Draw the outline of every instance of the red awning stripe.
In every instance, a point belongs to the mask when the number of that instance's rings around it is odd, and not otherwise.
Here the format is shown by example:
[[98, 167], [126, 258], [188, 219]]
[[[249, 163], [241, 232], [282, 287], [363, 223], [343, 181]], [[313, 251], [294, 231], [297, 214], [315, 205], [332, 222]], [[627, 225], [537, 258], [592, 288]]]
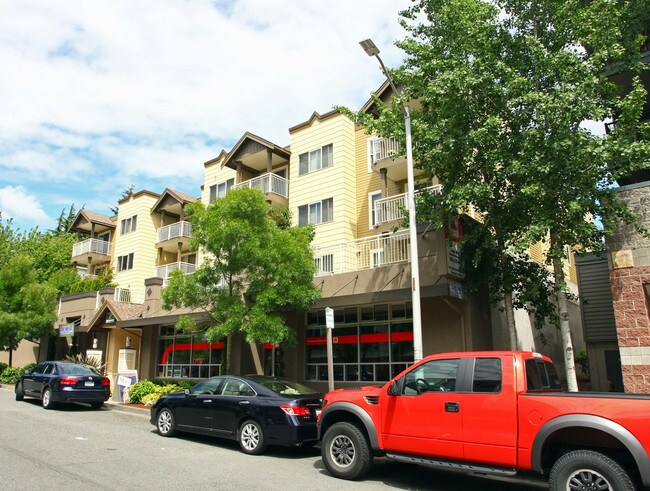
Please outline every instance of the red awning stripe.
[[162, 354], [161, 364], [167, 364], [167, 359], [169, 355], [173, 350], [175, 351], [198, 350], [207, 350], [211, 348], [214, 349], [222, 349], [224, 343], [222, 342], [213, 343], [211, 344], [207, 342], [201, 342], [197, 343], [180, 343], [169, 345]]

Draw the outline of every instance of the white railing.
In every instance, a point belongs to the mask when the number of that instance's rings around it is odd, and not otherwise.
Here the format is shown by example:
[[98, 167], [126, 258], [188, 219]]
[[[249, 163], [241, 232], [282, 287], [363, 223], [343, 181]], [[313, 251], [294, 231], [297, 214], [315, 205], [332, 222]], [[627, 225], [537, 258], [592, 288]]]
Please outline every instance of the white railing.
[[321, 246], [314, 248], [314, 257], [318, 269], [316, 276], [362, 270], [397, 263], [409, 261], [409, 235], [408, 230], [402, 230], [393, 234], [384, 234], [371, 237]]
[[386, 158], [394, 158], [401, 154], [398, 141], [393, 137], [388, 138], [376, 138], [371, 140], [371, 153], [372, 163], [374, 164]]
[[192, 238], [192, 225], [188, 222], [184, 221], [180, 221], [157, 229], [157, 242], [161, 242], [177, 238], [183, 237]]
[[267, 193], [273, 193], [288, 199], [288, 180], [272, 173], [266, 174], [235, 185], [230, 189], [236, 189], [246, 187], [259, 190], [266, 194]]
[[171, 272], [175, 270], [180, 270], [184, 274], [190, 274], [194, 273], [196, 269], [196, 265], [191, 263], [183, 262], [176, 262], [156, 267], [154, 274], [155, 277], [163, 278], [163, 287], [166, 287], [169, 281], [169, 277]]
[[[407, 201], [407, 193], [393, 196], [377, 200], [373, 211], [374, 215], [374, 224], [379, 225], [383, 223], [387, 223], [393, 221], [401, 220], [405, 217], [408, 210]], [[419, 192], [427, 191], [436, 194], [440, 194], [442, 191], [442, 185], [435, 185], [416, 191], [416, 197]]]
[[81, 242], [78, 242], [73, 245], [72, 257], [74, 257], [89, 253], [94, 253], [108, 256], [110, 248], [110, 242], [96, 239], [88, 239]]
[[145, 295], [144, 290], [135, 289], [131, 288], [123, 288], [119, 287], [114, 289], [114, 300], [117, 302], [122, 302], [139, 304], [143, 304]]

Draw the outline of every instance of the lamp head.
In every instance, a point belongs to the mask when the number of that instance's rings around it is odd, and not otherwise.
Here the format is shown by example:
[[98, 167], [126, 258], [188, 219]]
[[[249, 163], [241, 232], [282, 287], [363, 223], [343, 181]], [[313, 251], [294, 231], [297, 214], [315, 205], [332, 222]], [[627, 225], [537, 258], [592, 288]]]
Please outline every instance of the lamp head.
[[371, 39], [368, 39], [364, 40], [359, 43], [364, 50], [368, 55], [369, 56], [377, 56], [380, 52], [380, 51]]

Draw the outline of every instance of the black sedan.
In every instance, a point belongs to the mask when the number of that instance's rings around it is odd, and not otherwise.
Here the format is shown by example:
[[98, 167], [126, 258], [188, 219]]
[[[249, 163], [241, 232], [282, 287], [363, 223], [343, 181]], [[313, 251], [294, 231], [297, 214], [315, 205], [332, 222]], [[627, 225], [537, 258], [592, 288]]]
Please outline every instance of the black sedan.
[[22, 401], [26, 397], [34, 397], [42, 400], [42, 404], [45, 409], [51, 409], [58, 402], [78, 402], [90, 404], [93, 409], [99, 409], [110, 396], [110, 380], [102, 375], [92, 367], [78, 363], [62, 361], [46, 361], [39, 364], [24, 373], [17, 382], [15, 386], [15, 397], [17, 401]]
[[188, 390], [160, 397], [151, 409], [151, 422], [162, 436], [172, 436], [177, 430], [211, 435], [236, 440], [244, 453], [256, 455], [263, 453], [267, 445], [298, 445], [317, 442], [316, 420], [323, 403], [322, 394], [292, 380], [258, 375], [244, 376], [220, 376], [207, 379]]

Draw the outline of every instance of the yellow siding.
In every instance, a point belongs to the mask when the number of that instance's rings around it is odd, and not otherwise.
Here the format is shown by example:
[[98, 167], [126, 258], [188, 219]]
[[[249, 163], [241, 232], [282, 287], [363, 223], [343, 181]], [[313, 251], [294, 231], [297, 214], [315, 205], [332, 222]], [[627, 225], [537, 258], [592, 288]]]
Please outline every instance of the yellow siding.
[[202, 193], [201, 197], [201, 201], [205, 206], [209, 206], [210, 186], [220, 183], [232, 178], [236, 178], [236, 171], [227, 167], [222, 168], [220, 161], [205, 167], [205, 174]]
[[[333, 197], [333, 221], [317, 225], [313, 245], [317, 246], [330, 243], [355, 239], [357, 226], [356, 203], [355, 140], [353, 121], [340, 114], [336, 114], [321, 120], [315, 118], [311, 125], [291, 132], [290, 189], [290, 206], [294, 224], [298, 224], [298, 207]], [[299, 176], [299, 155], [324, 146], [333, 143], [333, 166]]]
[[[144, 280], [154, 276], [156, 260], [156, 232], [159, 222], [153, 218], [158, 214], [152, 214], [151, 210], [157, 200], [157, 196], [150, 194], [141, 194], [121, 202], [119, 207], [118, 218], [116, 225], [116, 237], [113, 258], [113, 267], [115, 282], [119, 287], [137, 289], [144, 289]], [[118, 273], [117, 262], [118, 257], [130, 254], [134, 253], [133, 268]], [[121, 235], [121, 220], [130, 218], [137, 215], [136, 231]]]

